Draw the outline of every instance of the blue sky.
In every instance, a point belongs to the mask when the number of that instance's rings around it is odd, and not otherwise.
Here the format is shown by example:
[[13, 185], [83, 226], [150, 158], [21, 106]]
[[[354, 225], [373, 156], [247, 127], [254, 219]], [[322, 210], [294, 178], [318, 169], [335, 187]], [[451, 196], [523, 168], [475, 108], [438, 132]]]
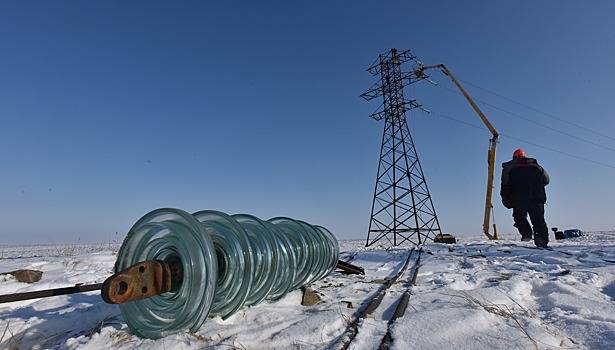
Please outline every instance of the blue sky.
[[[157, 207], [177, 207], [190, 211], [216, 209], [231, 213], [244, 212], [266, 218], [283, 214], [326, 226], [340, 238], [365, 238], [383, 125], [367, 117], [378, 105], [358, 98], [374, 81], [365, 70], [379, 53], [394, 47], [411, 49], [427, 63], [445, 63], [465, 81], [614, 137], [615, 33], [612, 20], [615, 4], [611, 1], [580, 2], [576, 1], [474, 1], [470, 3], [398, 1], [342, 2], [243, 1], [162, 3], [138, 1], [80, 2], [1, 2], [0, 12], [0, 243], [41, 243], [106, 241], [122, 237], [140, 216]], [[419, 99], [433, 114], [413, 112], [408, 117], [443, 230], [460, 235], [480, 234], [486, 173], [486, 152], [490, 133], [439, 117], [444, 114], [480, 126], [479, 120], [445, 77], [432, 75], [441, 85], [415, 84], [406, 93]], [[506, 138], [499, 145], [498, 163], [508, 160], [514, 149], [521, 146], [551, 173], [546, 212], [548, 225], [593, 230], [615, 228], [612, 212], [614, 169]], [[473, 96], [499, 108], [481, 105], [499, 132], [615, 167], [615, 141], [561, 122], [467, 85]], [[510, 214], [495, 197], [496, 221], [503, 233], [514, 232]], [[591, 142], [580, 141], [515, 117], [503, 109]]]

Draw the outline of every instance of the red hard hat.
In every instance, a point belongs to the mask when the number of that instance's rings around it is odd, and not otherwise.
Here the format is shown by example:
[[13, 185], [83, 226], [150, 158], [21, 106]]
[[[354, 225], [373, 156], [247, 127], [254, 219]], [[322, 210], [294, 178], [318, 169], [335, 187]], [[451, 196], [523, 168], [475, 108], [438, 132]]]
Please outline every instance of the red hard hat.
[[513, 154], [513, 158], [526, 158], [526, 154], [524, 150], [520, 148], [516, 150], [515, 150]]

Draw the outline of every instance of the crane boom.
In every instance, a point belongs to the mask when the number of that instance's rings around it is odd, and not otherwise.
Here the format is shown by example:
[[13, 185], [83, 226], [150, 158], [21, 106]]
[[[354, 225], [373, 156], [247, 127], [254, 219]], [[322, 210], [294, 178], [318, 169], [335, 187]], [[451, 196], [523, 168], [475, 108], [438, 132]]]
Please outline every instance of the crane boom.
[[424, 71], [431, 69], [440, 69], [442, 73], [449, 77], [460, 91], [492, 135], [489, 141], [488, 158], [488, 168], [487, 185], [485, 202], [483, 226], [483, 233], [491, 240], [498, 239], [497, 228], [495, 222], [493, 224], [493, 234], [489, 234], [491, 216], [493, 207], [492, 203], [496, 153], [496, 148], [499, 136], [499, 134], [488, 119], [461, 84], [444, 64], [438, 64], [434, 65], [422, 66], [415, 72], [418, 77], [424, 76]]

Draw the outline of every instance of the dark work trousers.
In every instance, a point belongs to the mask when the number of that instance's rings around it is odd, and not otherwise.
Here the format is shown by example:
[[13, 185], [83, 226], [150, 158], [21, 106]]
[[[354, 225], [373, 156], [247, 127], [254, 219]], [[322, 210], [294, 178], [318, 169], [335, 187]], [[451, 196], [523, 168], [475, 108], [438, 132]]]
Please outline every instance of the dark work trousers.
[[[514, 208], [513, 211], [514, 226], [518, 229], [523, 239], [524, 238], [531, 238], [533, 232], [536, 246], [541, 247], [546, 247], [548, 243], [548, 229], [544, 217], [544, 204], [538, 204], [527, 207], [522, 207]], [[533, 227], [532, 229], [527, 219], [528, 213]]]

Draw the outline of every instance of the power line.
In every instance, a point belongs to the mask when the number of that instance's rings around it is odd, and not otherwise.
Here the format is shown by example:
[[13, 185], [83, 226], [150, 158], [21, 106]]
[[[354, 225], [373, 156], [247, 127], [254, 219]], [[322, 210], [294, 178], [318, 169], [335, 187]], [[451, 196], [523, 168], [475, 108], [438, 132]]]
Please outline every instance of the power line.
[[615, 169], [615, 166], [597, 161], [587, 158], [572, 154], [553, 148], [535, 143], [531, 141], [526, 140], [509, 135], [505, 134], [501, 134], [502, 136], [521, 142], [528, 144], [554, 152], [588, 162], [613, 169]]
[[[500, 133], [501, 136], [524, 143], [540, 148], [557, 153], [570, 157], [581, 160], [608, 168], [615, 169], [615, 166], [610, 164], [604, 163], [591, 159], [576, 155], [554, 148], [523, 139], [504, 133]], [[482, 126], [475, 124], [453, 117], [439, 113], [432, 113], [432, 115], [458, 123], [466, 126], [485, 131], [489, 131]]]
[[483, 126], [482, 126], [459, 119], [452, 117], [439, 113], [430, 113], [430, 114], [459, 123], [460, 124], [484, 131], [489, 131]]
[[[588, 144], [611, 151], [611, 152], [615, 152], [615, 148], [612, 148], [596, 142], [582, 138], [576, 135], [563, 131], [554, 128], [548, 125], [539, 122], [532, 119], [507, 110], [480, 99], [476, 98], [472, 98], [476, 101], [484, 105], [492, 108], [515, 117], [519, 118], [544, 128]], [[454, 94], [458, 94], [458, 92], [452, 89], [442, 86], [439, 82], [436, 86]]]
[[479, 86], [476, 84], [463, 79], [458, 79], [467, 84], [496, 96], [500, 98], [523, 107], [530, 110], [548, 117], [570, 125], [605, 138], [615, 141], [615, 137], [607, 135], [603, 133], [574, 122], [569, 121], [565, 119], [531, 106], [513, 99], [505, 96], [492, 90]]
[[492, 108], [508, 114], [514, 116], [532, 123], [547, 129], [572, 138], [610, 151], [615, 152], [615, 148], [612, 148], [596, 142], [582, 138], [576, 135], [563, 131], [554, 128], [542, 123], [538, 122], [534, 120], [506, 110], [491, 104], [484, 101], [478, 101], [483, 104]]

